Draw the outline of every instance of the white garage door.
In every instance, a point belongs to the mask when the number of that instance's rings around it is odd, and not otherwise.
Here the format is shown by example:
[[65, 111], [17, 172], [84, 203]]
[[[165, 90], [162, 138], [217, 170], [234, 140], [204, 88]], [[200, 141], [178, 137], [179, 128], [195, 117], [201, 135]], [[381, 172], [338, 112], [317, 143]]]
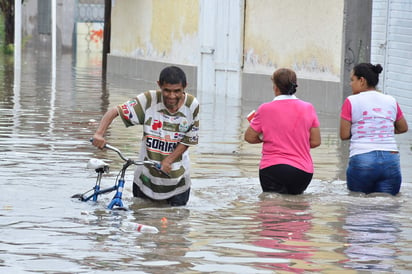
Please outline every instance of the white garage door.
[[397, 99], [408, 121], [412, 123], [412, 0], [373, 0], [372, 29], [371, 58], [371, 62], [375, 64], [380, 63], [384, 68], [380, 82], [379, 88], [383, 90], [384, 92], [393, 96]]

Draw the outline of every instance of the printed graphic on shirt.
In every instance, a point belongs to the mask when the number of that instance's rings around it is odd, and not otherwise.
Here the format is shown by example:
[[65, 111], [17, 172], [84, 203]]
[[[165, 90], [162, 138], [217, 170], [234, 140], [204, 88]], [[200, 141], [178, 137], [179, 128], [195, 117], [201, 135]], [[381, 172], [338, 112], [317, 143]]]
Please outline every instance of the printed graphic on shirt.
[[182, 118], [179, 125], [179, 131], [182, 132], [187, 132], [189, 127], [189, 124], [187, 120], [188, 119]]
[[133, 100], [130, 100], [124, 104], [118, 106], [117, 108], [120, 116], [127, 127], [132, 126], [132, 125], [142, 123], [144, 116], [143, 114], [142, 116], [142, 108], [140, 104], [136, 99], [131, 99]]
[[156, 131], [161, 128], [162, 128], [162, 122], [158, 120], [154, 120], [154, 121], [152, 125], [152, 129]]
[[362, 113], [362, 118], [354, 125], [354, 129], [356, 129], [356, 135], [358, 139], [369, 138], [372, 142], [376, 139], [383, 139], [389, 137], [390, 139], [393, 135], [394, 127], [393, 123], [394, 117], [392, 110], [387, 110], [386, 113], [380, 108], [372, 108], [371, 111], [364, 110]]
[[137, 103], [137, 101], [135, 100], [131, 100], [126, 103], [120, 106], [122, 111], [122, 117], [125, 119], [130, 121], [133, 117], [133, 114], [129, 109], [134, 107]]

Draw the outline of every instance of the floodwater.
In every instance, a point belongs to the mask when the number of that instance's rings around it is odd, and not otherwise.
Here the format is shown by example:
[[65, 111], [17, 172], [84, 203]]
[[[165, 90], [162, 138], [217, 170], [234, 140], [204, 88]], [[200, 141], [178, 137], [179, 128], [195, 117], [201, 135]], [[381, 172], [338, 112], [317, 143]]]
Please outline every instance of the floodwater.
[[[129, 211], [111, 211], [106, 209], [113, 193], [102, 196], [97, 202], [84, 202], [69, 198], [74, 194], [91, 189], [95, 181], [95, 172], [85, 168], [89, 158], [101, 158], [110, 163], [111, 172], [103, 178], [102, 187], [112, 186], [122, 162], [114, 152], [96, 149], [90, 145], [89, 141], [103, 113], [109, 108], [148, 88], [155, 88], [156, 75], [151, 79], [133, 79], [109, 78], [103, 82], [101, 75], [101, 58], [97, 55], [73, 56], [69, 54], [59, 55], [56, 64], [56, 79], [53, 76], [49, 52], [27, 48], [23, 54], [20, 77], [14, 77], [13, 61], [8, 57], [0, 56], [0, 186], [0, 273], [294, 273], [412, 273], [412, 203], [411, 195], [412, 171], [411, 156], [412, 138], [410, 133], [398, 137], [404, 180], [399, 196], [353, 194], [346, 190], [344, 175], [348, 146], [337, 139], [336, 116], [320, 114], [323, 144], [312, 151], [316, 169], [315, 177], [305, 194], [298, 196], [262, 194], [257, 177], [257, 166], [260, 156], [260, 145], [248, 145], [241, 139], [247, 123], [244, 117], [250, 110], [251, 103], [227, 99], [219, 101], [211, 94], [197, 93], [201, 106], [200, 145], [191, 149], [193, 186], [190, 201], [186, 207], [172, 208], [131, 198], [132, 169], [128, 170], [123, 200]], [[109, 132], [108, 141], [131, 157], [135, 156], [138, 150], [141, 133], [139, 128], [124, 128], [120, 121], [116, 120]], [[160, 233], [150, 234], [127, 230], [124, 226], [128, 221], [157, 227]]]

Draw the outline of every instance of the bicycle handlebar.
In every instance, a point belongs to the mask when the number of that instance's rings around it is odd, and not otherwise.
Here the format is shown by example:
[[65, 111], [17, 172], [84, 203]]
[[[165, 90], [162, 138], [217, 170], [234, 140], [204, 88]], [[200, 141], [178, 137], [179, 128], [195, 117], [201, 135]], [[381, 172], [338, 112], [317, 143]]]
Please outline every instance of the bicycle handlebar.
[[104, 148], [106, 148], [116, 152], [120, 157], [121, 158], [125, 161], [126, 161], [130, 160], [124, 156], [119, 149], [108, 144], [105, 144]]
[[[116, 152], [122, 160], [127, 161], [125, 162], [129, 161], [136, 165], [148, 164], [153, 166], [156, 170], [160, 172], [164, 175], [168, 177], [170, 177], [170, 175], [162, 170], [161, 169], [161, 165], [149, 160], [137, 161], [130, 159], [123, 155], [120, 150], [115, 147], [108, 144], [105, 144], [104, 148], [106, 148]], [[93, 142], [93, 138], [92, 139], [91, 137], [90, 142]]]
[[106, 148], [110, 150], [115, 151], [120, 157], [122, 159], [125, 161], [129, 161], [136, 165], [145, 164], [153, 165], [154, 167], [158, 168], [158, 166], [161, 166], [152, 161], [146, 160], [140, 161], [136, 161], [129, 158], [128, 158], [122, 154], [120, 150], [115, 147], [108, 144], [105, 144], [104, 148]]

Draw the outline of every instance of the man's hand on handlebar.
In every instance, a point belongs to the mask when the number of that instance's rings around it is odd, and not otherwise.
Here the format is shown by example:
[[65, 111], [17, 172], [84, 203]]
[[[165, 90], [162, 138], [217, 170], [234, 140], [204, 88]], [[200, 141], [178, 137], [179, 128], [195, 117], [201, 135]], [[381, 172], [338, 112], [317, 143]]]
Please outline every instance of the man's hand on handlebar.
[[91, 140], [93, 145], [101, 149], [103, 149], [106, 144], [106, 142], [105, 138], [101, 135], [95, 133], [93, 136], [92, 140]]
[[161, 169], [164, 173], [168, 174], [170, 173], [172, 168], [171, 165], [171, 163], [167, 158], [165, 159], [161, 162]]

